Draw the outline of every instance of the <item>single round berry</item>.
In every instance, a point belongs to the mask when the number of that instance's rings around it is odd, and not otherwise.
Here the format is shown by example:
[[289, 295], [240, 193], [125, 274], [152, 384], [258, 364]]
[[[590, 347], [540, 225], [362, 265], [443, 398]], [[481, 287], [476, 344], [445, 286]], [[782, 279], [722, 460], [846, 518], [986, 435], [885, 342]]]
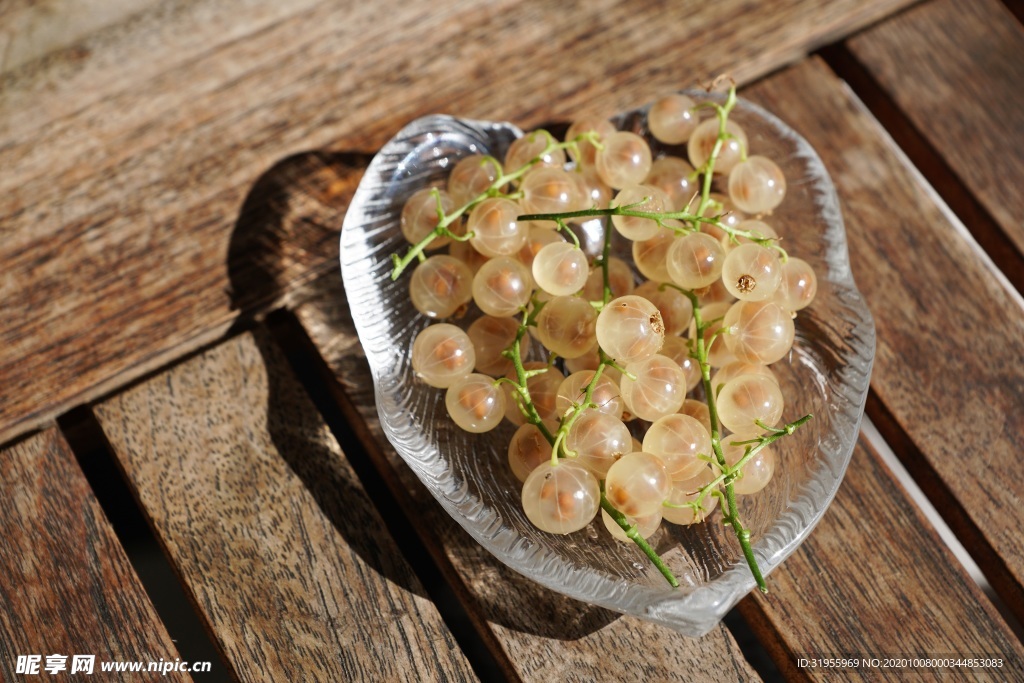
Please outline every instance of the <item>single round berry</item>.
[[627, 131], [617, 131], [603, 139], [603, 148], [596, 153], [595, 167], [600, 178], [613, 189], [619, 189], [632, 185], [642, 183], [649, 173], [652, 163], [652, 154], [648, 144], [642, 137]]
[[[730, 119], [726, 124], [726, 137], [723, 141], [713, 168], [714, 173], [728, 174], [736, 164], [740, 162], [747, 149], [747, 135], [741, 126]], [[705, 165], [712, 153], [719, 136], [720, 123], [717, 117], [703, 121], [698, 125], [688, 140], [687, 149], [690, 162], [695, 168], [700, 169]]]
[[742, 375], [725, 383], [718, 395], [717, 405], [719, 417], [723, 425], [730, 431], [740, 433], [763, 432], [764, 428], [758, 426], [758, 422], [771, 427], [775, 426], [781, 418], [784, 406], [783, 398], [779, 384], [762, 375]]
[[446, 323], [438, 323], [427, 327], [418, 334], [413, 343], [411, 361], [414, 372], [431, 387], [446, 388], [456, 380], [469, 374], [475, 365], [475, 352], [471, 341], [466, 333], [456, 326]]
[[653, 513], [659, 509], [669, 493], [671, 486], [671, 480], [662, 461], [657, 456], [640, 451], [627, 454], [614, 463], [608, 470], [605, 481], [606, 496], [615, 509], [630, 517], [642, 517]]
[[[414, 193], [404, 204], [400, 217], [400, 225], [401, 231], [406, 240], [412, 244], [417, 244], [437, 228], [439, 221], [437, 212], [438, 200], [446, 215], [451, 213], [456, 207], [450, 195], [444, 190], [433, 188], [424, 188]], [[447, 236], [437, 236], [425, 247], [429, 250], [441, 248], [451, 241]]]
[[555, 296], [564, 296], [574, 294], [583, 288], [590, 273], [585, 253], [574, 245], [563, 241], [556, 241], [542, 247], [532, 262], [532, 273], [534, 280], [540, 288]]
[[736, 164], [729, 173], [728, 189], [730, 197], [737, 207], [750, 214], [759, 214], [769, 212], [780, 204], [786, 194], [786, 180], [780, 168], [772, 160], [756, 154]]
[[500, 163], [492, 157], [486, 157], [480, 154], [472, 154], [460, 160], [455, 166], [449, 175], [447, 183], [447, 190], [456, 207], [464, 206], [491, 188], [501, 175], [502, 171]]
[[481, 433], [489, 431], [498, 425], [504, 416], [505, 396], [492, 377], [476, 373], [471, 373], [456, 380], [448, 387], [445, 398], [446, 408], [455, 423], [464, 430], [473, 433]]
[[472, 285], [473, 275], [466, 263], [447, 255], [439, 254], [430, 257], [416, 266], [410, 279], [410, 298], [413, 305], [420, 313], [432, 318], [446, 318], [453, 315], [472, 299]]
[[779, 286], [781, 279], [781, 263], [775, 250], [752, 243], [738, 245], [728, 253], [723, 263], [721, 277], [729, 292], [738, 299], [749, 301], [764, 301], [772, 298]]
[[598, 317], [595, 330], [598, 343], [605, 352], [621, 363], [628, 363], [644, 359], [656, 354], [661, 347], [665, 336], [664, 324], [660, 312], [655, 305], [646, 299], [635, 295], [627, 295], [613, 300], [604, 306]]
[[601, 493], [598, 481], [590, 471], [575, 462], [563, 460], [555, 463], [548, 461], [537, 466], [526, 479], [522, 493], [522, 504], [527, 517], [534, 525], [543, 531], [560, 534], [568, 534], [583, 528], [594, 519], [600, 506]]
[[684, 143], [688, 140], [699, 124], [699, 118], [695, 103], [690, 97], [680, 94], [673, 94], [661, 98], [654, 102], [648, 111], [647, 118], [648, 127], [651, 133], [658, 141], [672, 145]]
[[491, 316], [505, 317], [517, 314], [529, 302], [532, 291], [532, 281], [529, 271], [518, 261], [508, 257], [498, 257], [490, 260], [482, 265], [474, 277], [472, 285], [473, 299], [483, 312]]

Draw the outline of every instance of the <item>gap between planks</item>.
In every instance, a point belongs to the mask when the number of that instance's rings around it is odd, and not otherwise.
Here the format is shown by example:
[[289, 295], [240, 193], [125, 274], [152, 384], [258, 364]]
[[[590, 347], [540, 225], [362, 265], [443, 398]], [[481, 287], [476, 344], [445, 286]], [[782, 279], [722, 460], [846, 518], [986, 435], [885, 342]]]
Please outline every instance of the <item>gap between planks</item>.
[[964, 225], [980, 250], [985, 253], [1008, 283], [1020, 293], [1024, 293], [1024, 257], [993, 217], [967, 187], [942, 156], [896, 104], [860, 61], [850, 51], [844, 42], [838, 42], [822, 49], [819, 53], [832, 70], [846, 83], [888, 133], [918, 171]]
[[240, 680], [211, 636], [205, 620], [201, 617], [193, 596], [184, 585], [154, 534], [143, 509], [131, 491], [99, 423], [89, 407], [80, 406], [59, 417], [57, 424], [98, 501], [145, 592], [176, 646], [182, 659], [190, 662], [209, 661], [212, 665], [210, 672], [191, 676], [198, 681]]
[[291, 369], [339, 444], [343, 445], [346, 458], [375, 506], [386, 527], [419, 579], [477, 675], [484, 681], [519, 681], [512, 666], [478, 615], [463, 608], [467, 596], [457, 594], [461, 586], [436, 539], [422, 540], [408, 521], [416, 514], [415, 510], [405, 509], [392, 493], [398, 484], [388, 481], [394, 475], [390, 468], [379, 466], [380, 459], [369, 456], [365, 444], [373, 437], [363, 433], [366, 427], [334, 380], [324, 360], [290, 310], [279, 309], [267, 316], [266, 324], [275, 342], [283, 352]]

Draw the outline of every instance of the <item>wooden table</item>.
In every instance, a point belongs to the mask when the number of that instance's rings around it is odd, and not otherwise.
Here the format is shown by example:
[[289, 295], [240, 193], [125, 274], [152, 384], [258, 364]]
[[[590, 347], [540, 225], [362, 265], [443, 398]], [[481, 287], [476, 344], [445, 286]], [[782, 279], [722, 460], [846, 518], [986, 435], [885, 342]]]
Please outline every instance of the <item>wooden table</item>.
[[[535, 126], [583, 111], [607, 114], [725, 72], [742, 84], [741, 94], [779, 114], [816, 147], [837, 185], [847, 226], [855, 277], [875, 316], [879, 340], [867, 415], [981, 570], [1010, 622], [1024, 619], [1024, 301], [1024, 31], [1019, 1], [808, 0], [688, 2], [341, 2], [228, 0], [15, 3], [0, 7], [0, 574], [0, 679], [35, 680], [16, 673], [18, 655], [93, 654], [97, 661], [210, 660], [214, 670], [193, 680], [604, 680], [902, 679], [909, 670], [799, 668], [800, 656], [1001, 657], [1004, 668], [930, 670], [943, 679], [1023, 680], [1024, 650], [1016, 632], [957, 561], [871, 441], [862, 436], [836, 500], [810, 539], [770, 579], [771, 594], [746, 597], [731, 621], [697, 641], [552, 594], [510, 572], [449, 521], [382, 439], [337, 270], [340, 219], [370, 154], [411, 118], [437, 111]], [[150, 680], [155, 674], [101, 674], [95, 680]]]

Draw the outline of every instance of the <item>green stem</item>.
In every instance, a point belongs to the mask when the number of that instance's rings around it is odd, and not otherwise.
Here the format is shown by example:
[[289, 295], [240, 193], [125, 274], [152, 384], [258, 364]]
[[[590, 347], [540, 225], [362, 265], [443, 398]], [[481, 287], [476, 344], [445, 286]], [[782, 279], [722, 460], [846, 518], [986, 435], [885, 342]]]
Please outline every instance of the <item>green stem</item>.
[[[408, 249], [404, 256], [392, 255], [393, 267], [390, 278], [395, 281], [426, 248], [436, 237], [445, 236], [462, 241], [472, 238], [472, 233], [462, 236], [455, 235], [448, 229], [453, 223], [487, 197], [502, 196], [501, 188], [518, 180], [547, 155], [556, 150], [569, 148], [584, 140], [593, 141], [594, 135], [590, 133], [584, 133], [572, 140], [560, 143], [546, 131], [538, 131], [547, 135], [548, 141], [545, 149], [518, 169], [510, 173], [500, 171], [497, 177], [488, 188], [462, 206], [457, 208], [450, 214], [445, 214], [438, 199], [438, 223], [434, 230]], [[501, 166], [492, 158], [488, 158], [499, 170]]]
[[702, 318], [698, 298], [692, 292], [688, 292], [693, 308], [695, 328], [695, 350], [708, 406], [711, 431], [711, 443], [718, 468], [724, 475], [725, 493], [723, 517], [725, 522], [733, 527], [747, 563], [758, 587], [763, 593], [767, 593], [767, 587], [752, 550], [749, 530], [745, 529], [739, 516], [731, 470], [726, 462], [722, 448], [716, 398], [711, 387], [710, 370], [704, 336], [707, 326]]
[[[523, 214], [516, 217], [519, 221], [537, 221], [546, 220], [561, 223], [568, 219], [581, 218], [623, 216], [642, 218], [653, 220], [664, 227], [672, 230], [678, 234], [688, 234], [699, 231], [698, 224], [702, 223], [711, 225], [718, 228], [728, 235], [731, 241], [742, 238], [777, 251], [782, 257], [786, 256], [785, 250], [779, 245], [776, 238], [767, 237], [756, 231], [737, 229], [722, 221], [720, 216], [709, 217], [684, 211], [657, 212], [638, 211], [627, 206], [603, 208], [594, 208], [569, 212], [540, 214]], [[681, 224], [665, 224], [670, 220], [678, 220]], [[606, 226], [606, 232], [610, 229]]]
[[680, 584], [671, 571], [661, 558], [639, 533], [636, 526], [629, 523], [625, 515], [617, 510], [608, 500], [602, 490], [601, 497], [601, 508], [608, 513], [629, 538], [640, 548], [673, 588], [677, 588]]
[[726, 101], [722, 106], [712, 103], [719, 121], [719, 129], [715, 144], [710, 155], [701, 171], [703, 178], [701, 198], [697, 211], [697, 216], [702, 216], [710, 201], [710, 194], [714, 167], [724, 142], [729, 136], [727, 129], [727, 123], [729, 114], [736, 104], [736, 93], [734, 87], [729, 90]]
[[524, 313], [524, 318], [510, 347], [504, 351], [506, 355], [512, 360], [516, 375], [515, 385], [520, 398], [519, 405], [525, 417], [530, 423], [535, 425], [549, 443], [554, 443], [554, 436], [543, 422], [530, 395], [527, 382], [529, 378], [522, 361], [521, 344], [528, 331], [528, 326], [534, 323], [536, 316], [543, 307], [544, 302], [535, 302], [531, 310]]

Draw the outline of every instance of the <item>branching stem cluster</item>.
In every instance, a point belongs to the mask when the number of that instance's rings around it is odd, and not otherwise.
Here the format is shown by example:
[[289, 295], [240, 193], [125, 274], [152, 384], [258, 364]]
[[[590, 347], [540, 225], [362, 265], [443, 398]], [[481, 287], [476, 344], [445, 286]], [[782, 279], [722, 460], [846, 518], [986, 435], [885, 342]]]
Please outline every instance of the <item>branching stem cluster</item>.
[[[734, 242], [742, 238], [776, 250], [785, 258], [786, 254], [774, 239], [753, 231], [736, 229], [723, 220], [723, 215], [705, 215], [709, 208], [717, 208], [711, 193], [714, 165], [726, 141], [731, 137], [727, 129], [728, 116], [737, 103], [734, 85], [723, 103], [707, 102], [697, 106], [712, 109], [719, 120], [718, 136], [706, 163], [694, 172], [703, 177], [696, 211], [645, 212], [635, 209], [641, 203], [550, 214], [524, 214], [517, 218], [522, 221], [553, 220], [579, 247], [579, 242], [566, 222], [575, 219], [602, 218], [606, 221], [602, 252], [593, 264], [603, 270], [603, 300], [591, 302], [599, 311], [612, 297], [609, 269], [611, 250], [611, 216], [626, 216], [649, 219], [682, 235], [700, 231], [702, 225], [716, 226]], [[767, 593], [765, 582], [752, 550], [750, 532], [740, 519], [734, 486], [742, 468], [765, 447], [792, 433], [812, 417], [807, 415], [780, 428], [759, 425], [765, 433], [742, 443], [747, 446], [743, 456], [732, 467], [726, 462], [723, 451], [715, 388], [711, 384], [708, 350], [714, 337], [705, 340], [705, 333], [713, 322], [702, 318], [698, 296], [694, 292], [666, 284], [682, 291], [692, 302], [696, 333], [691, 343], [691, 354], [698, 363], [710, 417], [712, 453], [704, 456], [719, 474], [697, 492], [694, 500], [665, 506], [691, 508], [695, 516], [705, 512], [704, 503], [709, 495], [721, 498], [724, 523], [734, 530], [743, 554], [758, 587]], [[606, 368], [611, 367], [626, 373], [615, 361], [599, 348], [599, 363], [581, 398], [560, 417], [558, 428], [553, 432], [543, 421], [530, 395], [528, 380], [535, 375], [548, 371], [555, 359], [551, 357], [546, 368], [527, 370], [522, 359], [529, 328], [534, 324], [545, 303], [534, 299], [522, 313], [522, 319], [513, 342], [503, 353], [513, 364], [516, 379], [500, 378], [495, 382], [511, 386], [516, 401], [526, 421], [536, 426], [551, 446], [553, 465], [561, 458], [576, 456], [565, 444], [568, 432], [584, 410], [594, 408], [593, 395]], [[506, 174], [492, 157], [485, 157], [482, 163], [494, 163], [499, 172], [491, 185], [479, 196], [446, 214], [436, 191], [438, 220], [437, 227], [402, 256], [393, 255], [392, 279], [397, 279], [410, 264], [423, 258], [423, 250], [437, 237], [445, 236], [462, 241], [472, 238], [472, 233], [458, 235], [452, 228], [460, 218], [486, 197], [516, 195], [505, 191], [550, 153], [559, 149], [574, 148], [584, 140], [600, 148], [600, 142], [595, 133], [586, 133], [570, 141], [559, 143], [546, 131], [540, 132], [548, 137], [545, 150], [518, 169]], [[671, 571], [628, 519], [609, 502], [602, 488], [601, 506], [675, 588], [679, 584]]]

